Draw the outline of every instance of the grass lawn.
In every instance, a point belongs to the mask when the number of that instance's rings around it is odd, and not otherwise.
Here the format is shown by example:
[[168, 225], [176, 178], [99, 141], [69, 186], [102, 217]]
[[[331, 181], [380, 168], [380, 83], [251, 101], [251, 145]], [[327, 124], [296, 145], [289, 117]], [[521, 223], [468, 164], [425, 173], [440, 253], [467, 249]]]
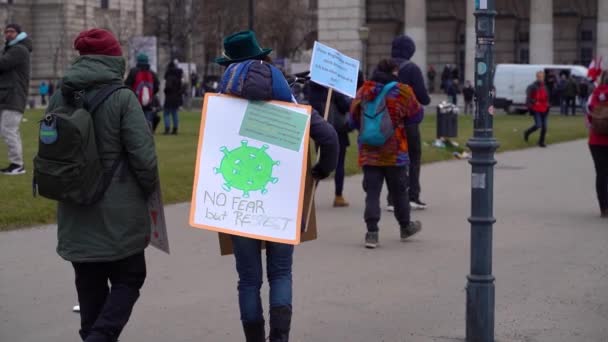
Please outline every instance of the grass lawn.
[[[32, 161], [37, 148], [37, 122], [41, 115], [41, 111], [28, 111], [24, 117], [28, 120], [21, 125], [27, 172], [26, 176], [0, 176], [0, 231], [21, 227], [55, 222], [55, 203], [40, 197], [32, 198]], [[191, 112], [181, 113], [180, 134], [175, 136], [156, 135], [156, 145], [159, 157], [162, 188], [165, 202], [170, 203], [190, 201], [195, 157], [197, 145], [200, 113]], [[502, 115], [495, 118], [495, 134], [501, 146], [500, 151], [525, 148], [534, 145], [525, 143], [522, 137], [523, 131], [533, 122], [529, 116], [506, 116]], [[554, 114], [549, 120], [548, 144], [582, 138], [587, 134], [582, 117], [563, 117]], [[434, 148], [431, 144], [435, 137], [435, 115], [428, 115], [421, 126], [423, 141], [423, 162], [426, 163], [453, 158], [451, 150]], [[459, 139], [452, 139], [463, 146], [472, 134], [472, 118], [461, 116], [459, 124]], [[348, 149], [347, 162], [347, 174], [358, 173], [356, 145]], [[6, 161], [6, 144], [0, 142], [0, 164], [3, 168]], [[536, 142], [537, 134], [531, 138]], [[355, 134], [350, 141], [355, 142]], [[159, 131], [163, 130], [161, 125]]]

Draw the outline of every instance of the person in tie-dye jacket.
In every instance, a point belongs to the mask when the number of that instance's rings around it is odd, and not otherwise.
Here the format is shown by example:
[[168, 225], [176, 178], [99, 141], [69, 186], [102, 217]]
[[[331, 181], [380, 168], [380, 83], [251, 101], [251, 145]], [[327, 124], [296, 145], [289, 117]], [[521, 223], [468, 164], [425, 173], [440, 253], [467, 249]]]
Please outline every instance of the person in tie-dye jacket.
[[[380, 196], [383, 184], [386, 179], [389, 192], [394, 196], [395, 216], [400, 226], [400, 233], [402, 242], [422, 229], [421, 222], [410, 220], [410, 205], [408, 199], [408, 169], [409, 163], [407, 138], [405, 126], [411, 124], [417, 124], [422, 121], [423, 111], [411, 87], [399, 82], [385, 97], [385, 102], [395, 130], [394, 135], [388, 139], [383, 146], [371, 146], [359, 142], [359, 164], [362, 168], [364, 173], [363, 188], [366, 193], [366, 206], [364, 216], [367, 227], [365, 242], [366, 248], [374, 248], [378, 246], [378, 224], [380, 220]], [[366, 102], [373, 101], [383, 89], [384, 85], [397, 80], [398, 66], [390, 60], [383, 60], [379, 64], [371, 79], [363, 84], [352, 104], [350, 112], [352, 125], [356, 130], [361, 128], [363, 107]]]

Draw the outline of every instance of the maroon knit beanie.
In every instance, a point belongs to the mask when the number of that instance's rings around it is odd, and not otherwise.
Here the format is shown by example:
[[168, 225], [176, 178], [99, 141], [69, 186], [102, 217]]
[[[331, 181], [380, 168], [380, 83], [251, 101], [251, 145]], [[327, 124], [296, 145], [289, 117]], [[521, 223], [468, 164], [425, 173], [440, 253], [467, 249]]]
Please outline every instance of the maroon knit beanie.
[[118, 56], [122, 56], [122, 50], [119, 43], [111, 32], [101, 29], [91, 29], [86, 31], [81, 32], [75, 40], [74, 43], [74, 48], [82, 55], [95, 55]]

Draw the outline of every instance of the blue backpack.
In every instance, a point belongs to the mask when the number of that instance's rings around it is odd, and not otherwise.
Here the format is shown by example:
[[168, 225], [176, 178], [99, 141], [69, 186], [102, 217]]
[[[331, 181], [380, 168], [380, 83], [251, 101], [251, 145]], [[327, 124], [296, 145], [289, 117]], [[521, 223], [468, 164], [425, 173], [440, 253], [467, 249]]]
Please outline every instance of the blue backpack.
[[372, 146], [382, 146], [394, 135], [394, 129], [392, 121], [386, 105], [386, 96], [397, 84], [397, 82], [392, 82], [385, 85], [380, 93], [373, 101], [365, 102], [362, 105], [363, 112], [359, 139], [361, 143]]

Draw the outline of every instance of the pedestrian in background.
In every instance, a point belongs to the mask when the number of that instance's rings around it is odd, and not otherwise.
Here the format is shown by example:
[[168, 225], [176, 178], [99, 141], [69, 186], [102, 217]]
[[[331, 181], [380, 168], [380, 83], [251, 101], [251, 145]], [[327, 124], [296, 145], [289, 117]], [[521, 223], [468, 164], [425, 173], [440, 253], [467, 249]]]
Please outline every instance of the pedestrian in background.
[[590, 127], [589, 132], [589, 139], [588, 141], [596, 172], [596, 189], [601, 215], [604, 218], [608, 218], [608, 132], [604, 131], [600, 132], [599, 126], [594, 125], [594, 115], [598, 121], [601, 117], [604, 122], [604, 130], [608, 129], [608, 71], [604, 71], [601, 76], [600, 83], [591, 96], [591, 100], [589, 104], [589, 113], [586, 117]]
[[[383, 60], [379, 64], [374, 73], [371, 80], [364, 82], [351, 106], [351, 121], [355, 129], [359, 129], [359, 149], [358, 162], [363, 171], [363, 188], [366, 194], [364, 217], [367, 229], [365, 237], [365, 248], [376, 248], [379, 243], [379, 222], [381, 217], [380, 202], [380, 196], [385, 180], [392, 199], [395, 217], [400, 227], [400, 237], [402, 241], [419, 232], [422, 228], [422, 224], [418, 221], [411, 221], [408, 194], [408, 168], [409, 160], [406, 127], [419, 124], [423, 117], [423, 111], [411, 87], [407, 85], [397, 82], [398, 65], [390, 60]], [[386, 113], [380, 115], [389, 115], [395, 132], [380, 146], [367, 144], [363, 139], [368, 118], [364, 114], [365, 109], [380, 96], [384, 96], [377, 101], [384, 101]]]
[[527, 105], [530, 112], [534, 118], [534, 125], [524, 132], [524, 139], [527, 143], [530, 135], [534, 132], [540, 129], [540, 137], [538, 143], [539, 147], [546, 147], [545, 140], [547, 129], [547, 122], [549, 111], [549, 97], [547, 89], [544, 82], [544, 72], [539, 70], [536, 74], [536, 81], [528, 86], [526, 93], [527, 97]]
[[[164, 76], [165, 82], [164, 95], [165, 93], [164, 112], [164, 124], [165, 128], [164, 133], [166, 135], [170, 134], [177, 135], [178, 133], [179, 119], [179, 109], [183, 104], [183, 99], [184, 91], [182, 79], [183, 77], [183, 72], [177, 65], [174, 60], [167, 64], [167, 69]], [[173, 123], [173, 127], [171, 130], [171, 123]]]
[[433, 93], [435, 90], [435, 84], [436, 72], [433, 66], [431, 65], [429, 65], [427, 73], [428, 87], [428, 91], [429, 93]]
[[[392, 49], [391, 54], [393, 62], [398, 65], [398, 72], [397, 76], [400, 83], [410, 86], [414, 92], [418, 103], [424, 106], [429, 105], [431, 100], [427, 91], [420, 68], [410, 60], [416, 52], [416, 46], [413, 40], [407, 35], [403, 35], [395, 38], [392, 43]], [[427, 205], [421, 199], [420, 170], [422, 151], [422, 147], [421, 136], [419, 126], [420, 122], [413, 120], [406, 127], [406, 135], [409, 148], [408, 150], [409, 162], [409, 198], [411, 209], [421, 210], [426, 209]], [[448, 69], [448, 79], [452, 70]]]
[[576, 113], [576, 99], [579, 92], [578, 88], [578, 84], [575, 79], [571, 74], [566, 81], [566, 85], [564, 91], [565, 111], [565, 115], [569, 115], [568, 114], [569, 109], [573, 117]]
[[39, 86], [39, 94], [41, 98], [41, 104], [44, 106], [46, 106], [47, 102], [47, 97], [49, 93], [49, 87], [46, 81], [42, 81]]
[[137, 63], [135, 67], [130, 70], [127, 78], [125, 81], [125, 85], [131, 88], [138, 98], [150, 127], [154, 131], [157, 118], [156, 96], [159, 90], [159, 81], [156, 73], [152, 71], [149, 62], [149, 57], [143, 53], [139, 53], [136, 58]]
[[[95, 137], [104, 169], [115, 172], [102, 198], [90, 206], [60, 202], [57, 207], [58, 239], [57, 252], [64, 259], [72, 263], [80, 308], [81, 327], [80, 336], [84, 342], [116, 342], [129, 319], [146, 277], [146, 264], [144, 252], [150, 240], [150, 218], [146, 199], [155, 190], [158, 180], [157, 160], [153, 139], [138, 101], [132, 90], [120, 89], [112, 93], [98, 108], [94, 116]], [[84, 98], [90, 100], [110, 85], [122, 86], [126, 65], [120, 45], [112, 33], [99, 29], [92, 29], [80, 33], [74, 42], [74, 47], [80, 54], [65, 73], [59, 90], [51, 99], [47, 112], [75, 106], [76, 92], [86, 90]]]
[[[333, 205], [335, 207], [349, 207], [348, 201], [344, 198], [343, 193], [345, 173], [345, 160], [347, 148], [350, 144], [349, 137], [350, 128], [348, 122], [348, 114], [352, 100], [344, 95], [333, 91], [332, 99], [330, 103], [329, 116], [328, 121], [334, 128], [338, 134], [339, 146], [338, 163], [334, 174], [335, 194]], [[308, 88], [308, 100], [310, 105], [319, 113], [323, 114], [325, 111], [328, 89], [321, 85], [315, 83], [311, 81]]]
[[50, 82], [49, 80], [48, 93], [49, 98], [52, 97], [55, 91], [55, 85], [53, 80], [51, 80]]
[[463, 95], [465, 104], [464, 109], [464, 114], [469, 114], [469, 115], [474, 113], [474, 107], [473, 100], [474, 102], [475, 89], [472, 84], [470, 80], [465, 81], [465, 86], [462, 91]]
[[[259, 47], [254, 31], [242, 31], [224, 38], [224, 56], [216, 59], [216, 63], [227, 67], [220, 83], [219, 92], [257, 101], [277, 100], [291, 102], [294, 97], [281, 71], [270, 63], [268, 55], [273, 49]], [[260, 291], [263, 281], [262, 252], [262, 240], [231, 235], [238, 275], [238, 296], [242, 325], [247, 342], [262, 342], [266, 341], [264, 316]], [[270, 290], [269, 298], [270, 342], [289, 342], [292, 313], [292, 270], [294, 245], [265, 241], [267, 273]], [[309, 135], [319, 147], [320, 155], [319, 161], [312, 169], [313, 177], [317, 180], [327, 178], [335, 168], [337, 160], [338, 142], [336, 133], [332, 126], [324, 120], [316, 110], [312, 112]], [[228, 110], [225, 115], [228, 121], [231, 114]]]
[[30, 56], [33, 44], [27, 33], [22, 31], [21, 27], [17, 24], [10, 24], [5, 27], [4, 33], [5, 39], [5, 46], [0, 57], [0, 133], [8, 148], [8, 158], [10, 165], [0, 170], [3, 175], [20, 175], [26, 173], [23, 158], [22, 142], [20, 132], [20, 126], [27, 102], [30, 78]]
[[559, 76], [559, 79], [555, 85], [556, 89], [556, 96], [559, 102], [560, 106], [560, 115], [567, 115], [567, 105], [565, 93], [566, 93], [566, 87], [568, 83], [567, 75], [563, 73]]
[[587, 103], [589, 99], [589, 97], [592, 91], [591, 92], [591, 87], [590, 83], [588, 79], [584, 77], [582, 77], [579, 82], [578, 89], [579, 90], [578, 95], [578, 104], [585, 114], [587, 111]]
[[454, 78], [448, 85], [447, 92], [447, 94], [450, 100], [450, 102], [456, 106], [458, 105], [458, 95], [460, 92], [460, 88], [458, 79]]

